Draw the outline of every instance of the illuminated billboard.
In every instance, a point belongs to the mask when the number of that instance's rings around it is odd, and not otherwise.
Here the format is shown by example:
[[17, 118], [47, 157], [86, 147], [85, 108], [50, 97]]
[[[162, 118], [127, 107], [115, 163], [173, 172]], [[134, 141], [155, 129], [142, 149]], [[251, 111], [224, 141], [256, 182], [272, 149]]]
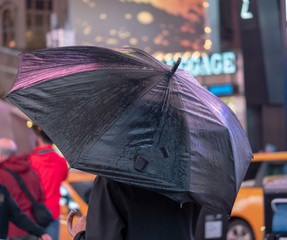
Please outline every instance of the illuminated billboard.
[[209, 3], [203, 0], [106, 0], [70, 0], [69, 17], [72, 29], [76, 32], [76, 45], [93, 45], [105, 47], [115, 47], [128, 46], [140, 48], [152, 54], [158, 51], [166, 52], [189, 51], [187, 50], [199, 51], [210, 48], [212, 43], [208, 37], [211, 31], [208, 25], [208, 20], [206, 16]]
[[[202, 55], [194, 53], [195, 54], [188, 54], [191, 56], [187, 57], [186, 56], [188, 53], [183, 54], [181, 60], [181, 64], [180, 62], [179, 68], [189, 72], [194, 76], [207, 76], [225, 74], [234, 74], [236, 71], [236, 53], [229, 51], [231, 52], [215, 53], [211, 55], [203, 54]], [[166, 54], [161, 60], [160, 56], [155, 56], [166, 64], [170, 66], [174, 66], [176, 59], [176, 55], [180, 56], [182, 55], [178, 53], [173, 55]]]

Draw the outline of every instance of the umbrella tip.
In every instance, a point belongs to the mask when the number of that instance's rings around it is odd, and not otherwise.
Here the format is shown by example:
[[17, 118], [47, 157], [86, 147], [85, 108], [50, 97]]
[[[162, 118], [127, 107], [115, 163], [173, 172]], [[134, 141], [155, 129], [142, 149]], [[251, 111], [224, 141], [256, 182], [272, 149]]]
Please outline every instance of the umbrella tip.
[[178, 67], [181, 62], [181, 58], [178, 58], [171, 70], [170, 73], [173, 74], [174, 74]]

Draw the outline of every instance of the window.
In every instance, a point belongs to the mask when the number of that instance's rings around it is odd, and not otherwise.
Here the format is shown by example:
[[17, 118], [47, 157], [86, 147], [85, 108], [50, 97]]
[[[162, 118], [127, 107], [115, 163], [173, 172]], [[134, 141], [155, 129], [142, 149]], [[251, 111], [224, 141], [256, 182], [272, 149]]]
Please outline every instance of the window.
[[283, 175], [287, 175], [287, 164], [286, 162], [272, 163], [270, 162], [267, 167], [265, 175], [266, 176]]
[[27, 48], [30, 49], [35, 49], [42, 48], [46, 47], [46, 35], [50, 29], [50, 15], [52, 12], [52, 0], [26, 0], [26, 7], [27, 11], [26, 22], [27, 29], [26, 34]]
[[44, 5], [44, 1], [42, 0], [36, 0], [36, 9], [40, 10], [44, 10], [45, 9]]
[[16, 44], [15, 39], [15, 23], [12, 12], [11, 10], [6, 10], [3, 12], [2, 19], [2, 25], [3, 33], [2, 32], [3, 39], [2, 37], [3, 46], [14, 48]]
[[266, 183], [271, 180], [275, 179], [283, 175], [287, 175], [287, 160], [285, 161], [273, 161], [255, 162], [251, 162], [244, 179], [244, 182], [242, 183], [242, 187], [261, 187]]
[[26, 3], [26, 7], [27, 9], [31, 9], [32, 7], [32, 0], [27, 0]]

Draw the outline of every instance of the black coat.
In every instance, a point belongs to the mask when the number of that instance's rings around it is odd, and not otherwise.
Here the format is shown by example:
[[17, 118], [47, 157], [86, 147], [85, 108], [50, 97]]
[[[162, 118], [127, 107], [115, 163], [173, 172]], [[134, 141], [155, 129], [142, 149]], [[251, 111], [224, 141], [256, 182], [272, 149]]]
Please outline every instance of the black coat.
[[10, 194], [8, 190], [4, 185], [0, 184], [0, 239], [5, 239], [7, 238], [8, 230], [8, 224], [10, 220], [13, 223], [18, 227], [26, 231], [35, 236], [39, 237], [44, 234], [44, 230], [25, 214], [23, 212], [19, 207]]
[[190, 240], [194, 239], [194, 234], [196, 225], [200, 211], [200, 206], [191, 203], [187, 203], [182, 206], [168, 198], [157, 193], [114, 181], [104, 177], [96, 177], [90, 198], [87, 218], [86, 231], [78, 234], [74, 239], [103, 240], [179, 240]]

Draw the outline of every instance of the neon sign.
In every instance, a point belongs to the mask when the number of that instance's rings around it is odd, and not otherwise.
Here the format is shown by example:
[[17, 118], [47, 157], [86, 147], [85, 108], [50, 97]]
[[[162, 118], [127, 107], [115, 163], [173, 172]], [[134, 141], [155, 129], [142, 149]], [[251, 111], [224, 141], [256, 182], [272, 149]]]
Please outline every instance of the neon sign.
[[253, 18], [253, 14], [249, 11], [250, 0], [242, 0], [242, 4], [241, 13], [240, 15], [242, 19], [251, 19]]
[[[235, 62], [236, 60], [236, 56], [234, 52], [225, 52], [223, 53], [215, 53], [210, 56], [207, 55], [199, 57], [182, 58], [181, 65], [180, 63], [179, 68], [189, 72], [194, 76], [206, 76], [210, 75], [229, 74], [233, 74], [237, 71]], [[171, 59], [170, 60], [164, 61], [167, 65], [173, 66], [175, 60]]]
[[207, 89], [215, 95], [230, 95], [234, 92], [233, 85], [231, 84], [225, 84], [223, 85], [217, 85], [209, 86]]

